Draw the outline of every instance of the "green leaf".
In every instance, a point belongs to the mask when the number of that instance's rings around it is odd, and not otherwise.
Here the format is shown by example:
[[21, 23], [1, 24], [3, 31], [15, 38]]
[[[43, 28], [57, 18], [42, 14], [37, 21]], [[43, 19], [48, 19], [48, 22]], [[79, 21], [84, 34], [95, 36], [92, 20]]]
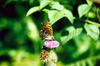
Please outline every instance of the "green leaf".
[[51, 2], [53, 1], [51, 0], [40, 0], [40, 9], [41, 9], [45, 7]]
[[64, 8], [65, 7], [58, 2], [52, 1], [54, 2], [51, 2], [50, 6], [52, 9], [63, 10]]
[[73, 23], [73, 22], [75, 18], [70, 10], [64, 9], [64, 13], [65, 17], [67, 17], [70, 22]]
[[28, 0], [29, 4], [32, 5], [33, 4], [35, 0]]
[[91, 42], [91, 38], [85, 34], [83, 33], [80, 34], [80, 35], [74, 38], [74, 40], [76, 44], [77, 48], [77, 51], [74, 55], [73, 53], [73, 57], [78, 56], [86, 52], [86, 50], [87, 52], [89, 48], [90, 50]]
[[58, 20], [64, 17], [67, 17], [72, 24], [75, 18], [72, 14], [71, 11], [64, 9], [60, 11], [55, 10], [51, 10], [45, 9], [42, 11], [46, 11], [44, 12], [48, 13], [48, 16], [51, 23], [53, 24]]
[[82, 28], [78, 28], [76, 29], [72, 26], [69, 27], [65, 30], [69, 32], [69, 35], [68, 35], [61, 37], [61, 41], [63, 45], [64, 44], [73, 38], [77, 36], [82, 32]]
[[29, 10], [26, 15], [27, 16], [28, 16], [35, 12], [40, 10], [39, 7], [40, 6], [35, 6], [37, 7], [34, 7], [30, 9]]
[[48, 15], [51, 23], [53, 24], [60, 19], [64, 17], [64, 13], [61, 11], [52, 10], [48, 12]]
[[65, 66], [87, 66], [88, 63], [88, 66], [96, 66], [96, 63], [97, 59], [100, 59], [100, 55], [96, 55], [94, 56], [89, 56], [85, 58], [83, 58], [80, 60], [73, 61], [72, 63], [64, 65]]
[[99, 33], [100, 35], [99, 30], [99, 29], [96, 25], [90, 24], [85, 24], [84, 27], [87, 33], [87, 35], [88, 35], [95, 40], [97, 40], [99, 37]]
[[88, 13], [88, 12], [90, 9], [92, 7], [87, 4], [83, 4], [79, 6], [78, 9], [78, 13], [80, 18], [87, 13]]
[[58, 20], [64, 17], [64, 12], [63, 11], [51, 10], [45, 9], [42, 11], [46, 11], [44, 12], [48, 13], [49, 21], [50, 19], [51, 24], [53, 24]]
[[91, 0], [86, 0], [89, 6], [90, 4], [90, 7], [93, 3], [93, 1]]

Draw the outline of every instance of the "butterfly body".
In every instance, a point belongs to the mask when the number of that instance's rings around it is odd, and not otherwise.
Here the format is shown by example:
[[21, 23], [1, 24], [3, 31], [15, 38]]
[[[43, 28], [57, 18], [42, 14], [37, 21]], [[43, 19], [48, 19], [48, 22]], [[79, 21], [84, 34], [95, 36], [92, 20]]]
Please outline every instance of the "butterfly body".
[[47, 22], [43, 24], [42, 27], [41, 31], [40, 32], [40, 37], [43, 39], [47, 39], [49, 37], [50, 39], [50, 36], [52, 40], [53, 38], [53, 30], [51, 24], [48, 22]]

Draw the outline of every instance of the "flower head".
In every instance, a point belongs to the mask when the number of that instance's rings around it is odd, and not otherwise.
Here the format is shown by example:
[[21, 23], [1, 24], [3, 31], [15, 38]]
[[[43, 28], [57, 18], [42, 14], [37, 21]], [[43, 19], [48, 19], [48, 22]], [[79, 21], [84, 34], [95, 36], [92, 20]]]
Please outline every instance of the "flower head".
[[42, 49], [41, 53], [41, 57], [40, 57], [43, 62], [47, 62], [48, 60], [49, 52], [46, 50]]
[[50, 49], [55, 48], [59, 46], [59, 42], [54, 40], [50, 41], [45, 41], [44, 44], [45, 47]]

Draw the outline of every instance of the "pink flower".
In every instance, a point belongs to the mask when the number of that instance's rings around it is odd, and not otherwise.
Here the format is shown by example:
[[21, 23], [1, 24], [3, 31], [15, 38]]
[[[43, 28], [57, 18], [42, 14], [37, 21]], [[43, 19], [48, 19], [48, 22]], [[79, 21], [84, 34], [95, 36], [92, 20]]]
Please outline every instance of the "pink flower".
[[57, 41], [46, 41], [45, 40], [44, 45], [46, 48], [51, 48], [49, 49], [55, 48], [59, 46], [59, 42]]

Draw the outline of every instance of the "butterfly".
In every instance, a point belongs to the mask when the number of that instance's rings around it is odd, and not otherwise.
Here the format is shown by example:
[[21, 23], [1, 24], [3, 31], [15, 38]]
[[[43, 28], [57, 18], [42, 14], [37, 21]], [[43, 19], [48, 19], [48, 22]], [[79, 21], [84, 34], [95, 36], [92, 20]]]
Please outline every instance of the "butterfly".
[[42, 27], [40, 33], [40, 37], [45, 40], [52, 40], [54, 38], [53, 33], [53, 31], [52, 26], [50, 22], [46, 22], [42, 24]]

